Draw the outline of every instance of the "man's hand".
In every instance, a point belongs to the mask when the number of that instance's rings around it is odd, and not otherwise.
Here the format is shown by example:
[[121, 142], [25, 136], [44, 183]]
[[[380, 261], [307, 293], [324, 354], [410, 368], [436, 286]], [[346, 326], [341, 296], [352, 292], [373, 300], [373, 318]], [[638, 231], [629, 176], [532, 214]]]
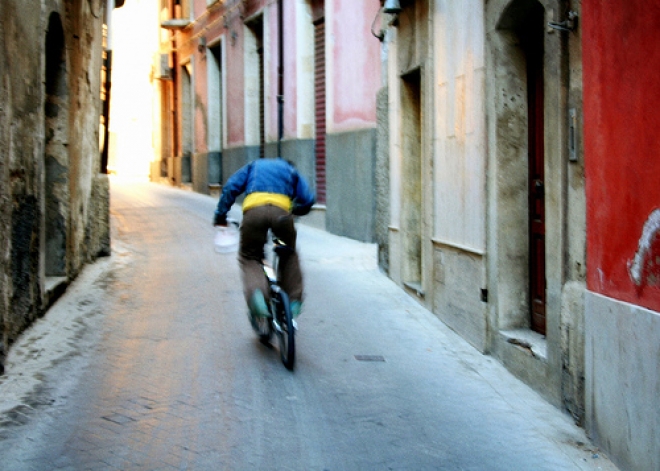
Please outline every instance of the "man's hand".
[[215, 213], [214, 220], [214, 226], [227, 226], [227, 219], [226, 215], [220, 216], [222, 215], [216, 214]]

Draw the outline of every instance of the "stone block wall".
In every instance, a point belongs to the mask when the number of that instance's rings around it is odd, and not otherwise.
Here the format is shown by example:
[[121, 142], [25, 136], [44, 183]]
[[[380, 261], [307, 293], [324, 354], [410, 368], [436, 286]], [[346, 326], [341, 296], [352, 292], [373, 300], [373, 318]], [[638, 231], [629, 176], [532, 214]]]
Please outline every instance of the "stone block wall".
[[110, 252], [108, 180], [100, 174], [99, 131], [103, 25], [105, 2], [76, 0], [3, 0], [0, 4], [0, 372], [6, 352], [18, 335], [46, 310], [54, 298], [48, 294], [49, 287], [66, 285], [78, 274], [85, 264]]

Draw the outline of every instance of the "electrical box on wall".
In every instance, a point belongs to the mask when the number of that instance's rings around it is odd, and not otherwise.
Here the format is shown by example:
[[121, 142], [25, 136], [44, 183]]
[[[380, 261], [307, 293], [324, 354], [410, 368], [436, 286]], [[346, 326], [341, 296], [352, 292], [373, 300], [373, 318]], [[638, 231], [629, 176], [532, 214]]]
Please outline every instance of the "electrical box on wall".
[[155, 59], [155, 75], [157, 79], [166, 80], [171, 80], [172, 78], [171, 69], [169, 65], [169, 54], [156, 54]]
[[578, 125], [577, 112], [575, 108], [571, 108], [569, 111], [569, 133], [568, 137], [569, 155], [569, 162], [578, 162]]

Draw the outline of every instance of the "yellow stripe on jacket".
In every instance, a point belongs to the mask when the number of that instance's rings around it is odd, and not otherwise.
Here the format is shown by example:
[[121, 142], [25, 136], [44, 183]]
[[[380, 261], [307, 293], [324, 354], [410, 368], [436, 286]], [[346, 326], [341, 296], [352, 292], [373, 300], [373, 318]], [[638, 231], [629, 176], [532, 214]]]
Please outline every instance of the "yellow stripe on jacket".
[[291, 211], [292, 201], [288, 196], [276, 193], [260, 192], [255, 192], [247, 195], [244, 200], [242, 207], [243, 212], [255, 207], [267, 205], [271, 205], [282, 208], [287, 211]]

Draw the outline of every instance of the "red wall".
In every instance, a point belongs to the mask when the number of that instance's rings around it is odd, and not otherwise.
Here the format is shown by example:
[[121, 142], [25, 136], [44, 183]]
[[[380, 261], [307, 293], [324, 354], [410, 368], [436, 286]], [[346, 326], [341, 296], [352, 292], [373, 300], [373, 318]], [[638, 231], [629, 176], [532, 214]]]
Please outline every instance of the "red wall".
[[660, 311], [660, 2], [641, 0], [582, 0], [582, 28], [584, 97], [584, 142], [587, 192], [587, 284], [591, 291]]

